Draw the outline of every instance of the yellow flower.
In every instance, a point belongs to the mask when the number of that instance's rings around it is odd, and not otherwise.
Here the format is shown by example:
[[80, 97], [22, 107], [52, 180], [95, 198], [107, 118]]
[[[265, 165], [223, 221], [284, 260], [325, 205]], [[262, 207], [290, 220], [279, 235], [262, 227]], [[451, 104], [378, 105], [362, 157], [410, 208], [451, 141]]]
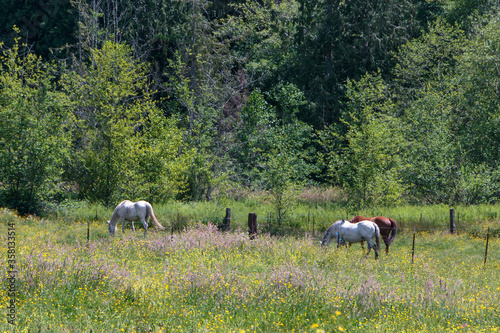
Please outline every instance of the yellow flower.
[[341, 312], [337, 310], [336, 312], [335, 310], [335, 315], [337, 316], [341, 315]]
[[343, 330], [345, 329], [340, 326], [338, 328], [338, 330], [341, 332], [345, 331]]
[[318, 328], [319, 326], [319, 325], [315, 323], [311, 325], [311, 329]]

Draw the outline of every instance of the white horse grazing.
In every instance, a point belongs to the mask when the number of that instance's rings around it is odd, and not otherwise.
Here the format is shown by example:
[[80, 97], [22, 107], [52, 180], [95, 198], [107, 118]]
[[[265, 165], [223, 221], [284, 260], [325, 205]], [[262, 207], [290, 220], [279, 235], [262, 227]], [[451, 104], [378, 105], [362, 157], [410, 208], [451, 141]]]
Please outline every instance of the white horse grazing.
[[110, 235], [114, 235], [117, 229], [118, 218], [120, 219], [122, 224], [122, 228], [123, 234], [125, 231], [125, 220], [132, 222], [132, 229], [135, 233], [134, 222], [140, 220], [145, 229], [144, 234], [145, 237], [147, 232], [148, 226], [148, 219], [150, 218], [154, 222], [155, 226], [161, 230], [166, 230], [157, 220], [154, 214], [151, 204], [145, 201], [132, 202], [128, 200], [126, 200], [117, 205], [115, 208], [110, 221], [108, 221], [108, 228]]
[[[368, 221], [361, 221], [354, 224], [342, 219], [342, 220], [337, 221], [328, 228], [324, 235], [323, 239], [320, 243], [324, 246], [328, 246], [332, 238], [336, 238], [337, 244], [341, 239], [345, 242], [354, 243], [367, 241], [368, 245], [368, 251], [367, 255], [369, 255], [372, 247], [375, 252], [375, 259], [379, 258], [377, 250], [380, 248], [380, 231], [378, 226], [374, 222]], [[373, 240], [374, 236], [376, 240], [376, 246]]]

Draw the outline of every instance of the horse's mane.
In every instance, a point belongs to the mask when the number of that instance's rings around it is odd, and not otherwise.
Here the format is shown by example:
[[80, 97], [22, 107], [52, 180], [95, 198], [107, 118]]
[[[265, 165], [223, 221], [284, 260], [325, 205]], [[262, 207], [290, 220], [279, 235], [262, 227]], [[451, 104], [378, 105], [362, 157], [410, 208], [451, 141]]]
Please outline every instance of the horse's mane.
[[111, 218], [109, 222], [112, 223], [113, 223], [117, 220], [119, 219], [119, 214], [118, 207], [116, 207], [112, 214]]
[[346, 222], [344, 219], [337, 221], [330, 226], [326, 231], [323, 238], [321, 244], [327, 246], [331, 240], [334, 236], [336, 231], [335, 230], [341, 222]]

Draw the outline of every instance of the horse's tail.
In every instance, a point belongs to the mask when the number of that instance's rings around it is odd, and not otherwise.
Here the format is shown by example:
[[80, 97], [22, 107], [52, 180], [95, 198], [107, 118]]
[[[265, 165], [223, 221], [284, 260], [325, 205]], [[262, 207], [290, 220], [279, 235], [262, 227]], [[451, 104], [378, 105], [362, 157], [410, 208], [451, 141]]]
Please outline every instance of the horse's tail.
[[391, 223], [391, 231], [390, 235], [388, 239], [388, 244], [391, 244], [394, 239], [395, 239], [397, 232], [397, 225], [396, 221], [390, 218], [389, 219]]
[[381, 249], [380, 240], [380, 230], [378, 226], [374, 223], [375, 228], [375, 232], [376, 244], [377, 250], [380, 250]]
[[156, 218], [151, 205], [148, 205], [147, 208], [147, 214], [151, 219], [155, 225], [155, 226], [161, 230], [165, 230], [165, 227], [164, 227], [160, 224]]

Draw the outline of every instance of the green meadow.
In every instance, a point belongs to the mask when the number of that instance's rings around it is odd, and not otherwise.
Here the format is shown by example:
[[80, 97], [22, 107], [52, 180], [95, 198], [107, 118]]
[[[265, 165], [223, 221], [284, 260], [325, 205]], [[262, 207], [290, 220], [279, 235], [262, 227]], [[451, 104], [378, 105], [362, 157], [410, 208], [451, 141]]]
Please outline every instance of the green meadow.
[[[254, 210], [261, 216], [266, 216], [265, 208], [233, 202], [232, 231], [223, 233], [216, 229], [218, 215], [221, 220], [228, 202], [218, 204], [180, 204], [155, 207], [156, 216], [169, 232], [155, 232], [153, 227], [145, 238], [137, 223], [135, 234], [128, 228], [123, 236], [120, 225], [116, 237], [108, 237], [106, 222], [113, 210], [76, 204], [60, 208], [55, 216], [46, 218], [20, 217], [8, 210], [0, 211], [1, 239], [7, 239], [8, 229], [15, 231], [15, 332], [374, 332], [494, 332], [500, 330], [500, 242], [498, 236], [489, 238], [487, 260], [485, 264], [486, 232], [488, 226], [493, 236], [498, 228], [494, 206], [460, 208], [462, 228], [453, 236], [446, 230], [449, 207], [420, 208], [408, 207], [378, 212], [406, 219], [388, 255], [382, 248], [380, 259], [375, 262], [373, 252], [367, 257], [356, 243], [349, 249], [321, 248], [318, 243], [327, 224], [350, 213], [343, 209], [336, 210], [319, 204], [311, 208], [297, 204], [290, 218], [303, 232], [290, 236], [274, 236], [263, 232], [250, 241], [245, 225], [245, 215]], [[14, 332], [14, 327], [7, 320], [12, 299], [7, 269], [3, 276], [0, 292], [0, 332]], [[0, 245], [0, 267], [8, 267], [8, 245], [4, 240]], [[185, 222], [172, 234], [168, 226], [178, 219]], [[417, 230], [413, 255], [413, 226]], [[263, 217], [258, 224], [261, 229], [266, 222]], [[468, 219], [469, 214], [483, 217]], [[87, 227], [91, 232], [87, 243]], [[360, 212], [369, 215], [376, 212]], [[312, 231], [313, 213], [315, 224]]]

